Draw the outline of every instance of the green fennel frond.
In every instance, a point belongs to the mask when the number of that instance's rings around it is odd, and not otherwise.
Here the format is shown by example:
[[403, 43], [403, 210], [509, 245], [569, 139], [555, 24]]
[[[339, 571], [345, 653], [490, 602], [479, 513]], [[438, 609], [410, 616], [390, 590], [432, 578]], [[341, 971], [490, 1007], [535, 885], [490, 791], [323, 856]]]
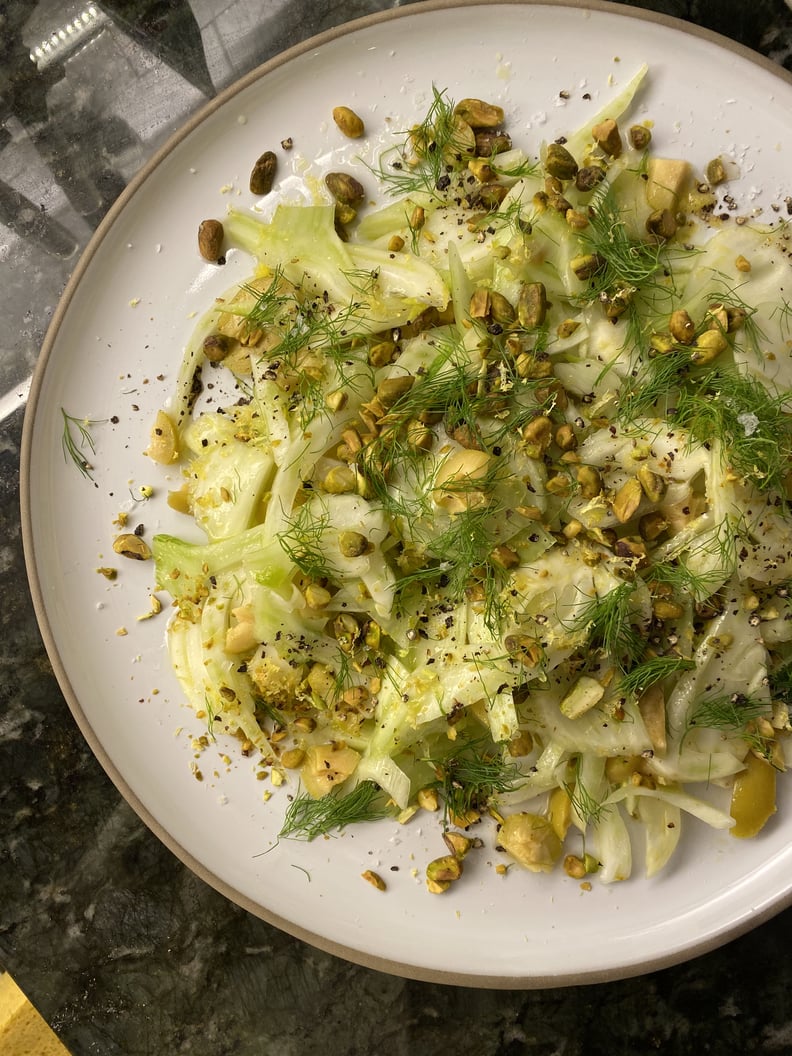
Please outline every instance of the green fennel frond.
[[575, 761], [572, 779], [563, 786], [569, 796], [573, 809], [585, 826], [589, 824], [597, 824], [610, 809], [610, 806], [593, 794], [581, 779], [581, 762], [579, 756]]
[[674, 423], [687, 430], [696, 443], [708, 445], [719, 441], [724, 460], [735, 472], [761, 490], [782, 490], [792, 459], [792, 406], [788, 392], [773, 393], [757, 377], [724, 367], [713, 370], [699, 380], [691, 378], [680, 392], [673, 417]]
[[453, 819], [464, 820], [471, 810], [484, 810], [493, 796], [514, 791], [524, 777], [517, 763], [506, 760], [502, 747], [488, 744], [485, 740], [472, 741], [442, 757], [426, 758], [426, 762], [434, 768], [437, 778], [431, 787], [436, 788], [443, 800], [444, 824]]
[[93, 481], [93, 468], [86, 454], [86, 448], [94, 455], [97, 449], [90, 428], [99, 422], [69, 415], [64, 408], [61, 408], [63, 426], [61, 438], [61, 444], [65, 461], [71, 461], [85, 478]]
[[622, 693], [637, 697], [644, 693], [650, 686], [680, 672], [693, 669], [697, 666], [694, 660], [680, 656], [666, 655], [651, 658], [638, 664], [628, 672], [622, 675], [616, 688]]
[[593, 598], [585, 604], [572, 623], [570, 630], [574, 632], [587, 632], [590, 651], [600, 651], [623, 671], [629, 670], [645, 651], [645, 639], [633, 622], [632, 599], [635, 585], [626, 581], [602, 596]]
[[288, 807], [279, 837], [301, 839], [310, 841], [318, 837], [349, 826], [386, 817], [392, 813], [387, 804], [386, 796], [374, 782], [363, 781], [346, 794], [339, 788], [318, 799], [314, 799], [308, 793], [302, 793], [295, 797]]
[[770, 706], [765, 702], [746, 694], [735, 693], [718, 695], [700, 700], [691, 711], [686, 724], [685, 736], [697, 728], [718, 730], [725, 734], [737, 737], [765, 756], [768, 751], [767, 739], [756, 730], [756, 720], [770, 715]]
[[792, 660], [789, 660], [773, 668], [768, 671], [769, 686], [772, 698], [780, 701], [788, 706], [792, 705]]
[[336, 570], [328, 558], [324, 546], [324, 537], [329, 525], [329, 515], [324, 513], [317, 516], [312, 510], [312, 503], [305, 503], [297, 509], [288, 524], [288, 528], [278, 534], [278, 541], [286, 554], [303, 575], [315, 581], [330, 580], [336, 575]]
[[433, 98], [425, 116], [420, 122], [404, 133], [402, 143], [383, 153], [374, 172], [378, 179], [395, 195], [406, 195], [417, 192], [425, 192], [434, 197], [442, 190], [457, 157], [461, 158], [465, 153], [465, 145], [460, 136], [460, 130], [454, 116], [454, 103], [444, 91], [432, 86]]

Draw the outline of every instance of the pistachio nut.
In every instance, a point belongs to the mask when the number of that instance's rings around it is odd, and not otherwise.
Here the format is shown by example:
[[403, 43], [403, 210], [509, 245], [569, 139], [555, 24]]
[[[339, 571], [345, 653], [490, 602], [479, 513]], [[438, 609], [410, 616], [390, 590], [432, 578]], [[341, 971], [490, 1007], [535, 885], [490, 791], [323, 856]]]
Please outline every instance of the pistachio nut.
[[478, 157], [490, 158], [511, 149], [513, 142], [507, 133], [490, 129], [474, 129], [475, 139], [475, 152]]
[[385, 891], [387, 887], [385, 880], [377, 873], [372, 870], [368, 869], [361, 874], [361, 877], [373, 886], [377, 891]]
[[333, 119], [336, 125], [343, 134], [348, 138], [356, 139], [364, 136], [365, 128], [363, 120], [350, 108], [346, 106], [338, 106], [333, 109], [332, 114]]
[[468, 160], [468, 169], [480, 183], [488, 183], [495, 179], [496, 174], [485, 158], [475, 157]]
[[549, 175], [563, 181], [575, 180], [579, 169], [578, 163], [568, 149], [559, 143], [553, 142], [548, 145], [544, 162], [545, 169]]
[[651, 502], [656, 503], [660, 501], [665, 493], [666, 485], [664, 479], [658, 474], [653, 471], [646, 465], [642, 465], [637, 472], [637, 478], [645, 495]]
[[502, 325], [507, 326], [511, 325], [517, 316], [514, 308], [507, 298], [497, 291], [493, 290], [490, 295], [491, 311], [491, 316], [493, 321]]
[[502, 108], [476, 98], [465, 98], [458, 102], [454, 108], [454, 113], [473, 129], [497, 129], [504, 122], [504, 112]]
[[409, 392], [415, 381], [415, 376], [407, 374], [385, 378], [377, 387], [376, 395], [382, 405], [386, 410], [392, 407], [405, 395]]
[[471, 319], [485, 319], [489, 318], [491, 311], [491, 298], [490, 291], [483, 287], [479, 287], [473, 291], [470, 299], [468, 311]]
[[224, 235], [224, 227], [220, 221], [213, 219], [207, 219], [200, 223], [198, 231], [198, 247], [201, 257], [208, 262], [215, 263], [219, 262], [222, 256], [222, 250]]
[[576, 479], [579, 486], [581, 495], [585, 499], [590, 500], [601, 494], [603, 487], [603, 483], [601, 475], [599, 471], [596, 467], [587, 465], [581, 465], [576, 472]]
[[612, 158], [617, 158], [621, 155], [623, 148], [622, 141], [618, 126], [615, 120], [610, 117], [595, 125], [592, 129], [592, 135], [600, 148]]
[[691, 355], [692, 361], [699, 366], [711, 364], [728, 346], [728, 342], [721, 330], [707, 330], [697, 337]]
[[643, 495], [643, 489], [640, 482], [637, 478], [630, 478], [618, 491], [612, 501], [613, 512], [619, 522], [623, 524], [629, 521], [635, 513], [639, 506]]
[[570, 477], [564, 473], [560, 473], [552, 475], [548, 478], [545, 484], [545, 488], [548, 494], [563, 496], [569, 493], [572, 481]]
[[113, 548], [114, 552], [120, 555], [131, 559], [140, 561], [150, 559], [151, 555], [151, 550], [143, 539], [133, 533], [124, 533], [116, 538], [113, 543]]
[[325, 177], [325, 182], [330, 192], [337, 202], [347, 205], [354, 205], [362, 201], [365, 196], [365, 191], [361, 183], [354, 177], [348, 173], [342, 172], [328, 172]]
[[654, 601], [652, 608], [654, 614], [656, 618], [662, 621], [672, 620], [681, 618], [684, 613], [684, 608], [681, 604], [662, 598]]
[[345, 530], [339, 533], [338, 543], [340, 552], [344, 557], [351, 558], [357, 557], [365, 554], [369, 548], [369, 541], [365, 535], [353, 530]]
[[573, 426], [568, 423], [564, 423], [557, 428], [555, 435], [555, 443], [564, 451], [571, 451], [578, 447], [578, 440]]
[[545, 321], [548, 305], [545, 285], [541, 282], [531, 282], [521, 284], [517, 302], [517, 316], [520, 326], [528, 330], [535, 329], [541, 326]]
[[649, 512], [641, 517], [639, 521], [639, 531], [643, 539], [649, 542], [655, 541], [668, 527], [668, 522], [664, 516], [658, 511], [654, 510]]
[[606, 262], [600, 254], [596, 253], [590, 253], [576, 256], [570, 260], [569, 266], [578, 279], [583, 280], [591, 278], [606, 266]]
[[537, 639], [523, 634], [510, 634], [504, 638], [504, 647], [509, 655], [518, 661], [526, 668], [533, 668], [539, 665], [543, 657], [543, 651], [541, 645]]
[[678, 309], [671, 313], [669, 321], [669, 330], [674, 340], [680, 344], [687, 345], [691, 344], [695, 336], [696, 327], [692, 319], [687, 311], [683, 309]]
[[630, 128], [628, 133], [631, 145], [636, 150], [642, 151], [648, 147], [651, 141], [652, 135], [650, 129], [643, 125], [635, 124]]
[[417, 802], [421, 808], [430, 812], [436, 812], [439, 808], [439, 798], [437, 790], [431, 787], [426, 787], [419, 790], [416, 795]]
[[660, 209], [652, 212], [647, 219], [645, 225], [647, 231], [651, 234], [664, 241], [671, 239], [677, 231], [677, 223], [675, 215], [670, 209]]
[[228, 356], [232, 349], [233, 345], [231, 338], [226, 335], [219, 333], [208, 334], [203, 343], [202, 348], [205, 358], [212, 363], [220, 363]]
[[340, 613], [333, 621], [333, 633], [341, 649], [345, 652], [351, 652], [359, 640], [361, 633], [361, 628], [357, 620], [350, 613]]
[[272, 189], [277, 167], [277, 157], [272, 151], [265, 151], [257, 160], [252, 168], [249, 180], [249, 188], [252, 194], [260, 196], [269, 194]]
[[518, 566], [520, 562], [519, 554], [508, 546], [501, 544], [490, 553], [489, 559], [492, 564], [504, 570], [508, 570]]
[[522, 437], [525, 443], [527, 452], [534, 458], [540, 458], [549, 446], [552, 439], [553, 426], [549, 417], [541, 415], [528, 422], [522, 429]]
[[328, 471], [321, 483], [322, 489], [326, 492], [332, 494], [343, 494], [355, 492], [357, 483], [357, 477], [355, 473], [349, 466], [344, 465], [342, 466], [334, 466]]
[[321, 609], [326, 607], [330, 602], [332, 597], [329, 591], [325, 588], [318, 584], [311, 583], [305, 588], [304, 595], [307, 606], [312, 609]]
[[443, 839], [450, 852], [458, 859], [462, 860], [476, 844], [476, 840], [457, 832], [448, 830], [443, 833]]
[[727, 174], [722, 158], [718, 156], [707, 163], [705, 171], [708, 183], [712, 186], [717, 186], [727, 180]]
[[462, 875], [463, 869], [462, 863], [455, 853], [436, 858], [427, 865], [426, 872], [427, 879], [440, 883], [447, 882], [452, 882], [458, 879]]
[[579, 169], [575, 177], [575, 185], [578, 190], [585, 193], [592, 190], [601, 183], [607, 173], [601, 165], [590, 164]]

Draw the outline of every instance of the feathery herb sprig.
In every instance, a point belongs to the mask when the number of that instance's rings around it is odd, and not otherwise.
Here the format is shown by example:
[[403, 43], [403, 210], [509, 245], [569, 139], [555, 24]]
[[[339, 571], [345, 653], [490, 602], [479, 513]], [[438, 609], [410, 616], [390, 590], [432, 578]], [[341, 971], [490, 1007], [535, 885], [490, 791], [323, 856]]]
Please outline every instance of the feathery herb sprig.
[[[713, 305], [719, 304], [728, 309], [740, 314], [741, 322], [739, 328], [734, 336], [742, 335], [746, 349], [761, 363], [763, 359], [761, 346], [766, 336], [755, 319], [758, 309], [742, 299], [739, 295], [739, 287], [731, 287], [724, 279], [723, 286], [716, 286], [706, 299], [706, 303]], [[710, 325], [706, 321], [704, 325]]]
[[581, 760], [579, 756], [575, 761], [572, 779], [563, 786], [569, 796], [573, 809], [585, 826], [589, 824], [597, 824], [610, 809], [609, 805], [594, 795], [581, 779]]
[[688, 593], [697, 601], [703, 601], [728, 577], [728, 573], [720, 567], [704, 572], [696, 572], [685, 562], [678, 558], [671, 562], [659, 562], [651, 566], [650, 573], [650, 579], [660, 584], [667, 585], [677, 592]]
[[641, 696], [651, 686], [671, 676], [696, 667], [695, 661], [681, 656], [667, 655], [654, 657], [637, 664], [628, 672], [622, 675], [618, 683], [618, 689], [621, 693], [637, 697]]
[[65, 461], [71, 461], [86, 479], [94, 480], [93, 472], [94, 468], [86, 455], [86, 447], [92, 454], [96, 454], [96, 447], [90, 428], [99, 423], [94, 421], [69, 415], [64, 408], [61, 408], [63, 424], [61, 443]]
[[679, 393], [673, 421], [688, 431], [695, 442], [706, 445], [716, 442], [721, 444], [724, 459], [735, 472], [761, 490], [782, 490], [792, 459], [792, 409], [789, 393], [771, 393], [763, 382], [751, 375], [726, 367], [712, 370], [696, 385], [692, 377]]
[[[371, 369], [366, 359], [353, 348], [355, 342], [366, 335], [359, 325], [366, 306], [363, 302], [353, 301], [338, 310], [318, 299], [303, 303], [292, 297], [269, 294], [273, 285], [261, 295], [261, 299], [251, 310], [248, 319], [256, 321], [254, 327], [274, 327], [279, 338], [265, 353], [269, 362], [291, 380], [291, 406], [298, 414], [301, 428], [305, 429], [319, 415], [330, 413], [325, 400], [328, 384], [328, 370], [335, 370], [339, 385], [356, 392], [371, 378]], [[372, 272], [366, 272], [372, 283], [377, 282]]]
[[705, 445], [720, 443], [724, 459], [735, 472], [761, 490], [782, 490], [792, 459], [792, 400], [788, 393], [771, 391], [761, 380], [732, 366], [695, 368], [688, 349], [680, 347], [666, 354], [649, 359], [620, 398], [618, 417], [625, 425], [634, 424], [640, 417], [656, 414], [669, 419], [674, 425], [686, 429], [694, 443]]
[[425, 759], [436, 771], [437, 779], [430, 787], [436, 788], [442, 798], [444, 823], [452, 819], [464, 819], [472, 810], [483, 811], [494, 796], [514, 791], [520, 785], [523, 775], [518, 763], [506, 760], [502, 746], [490, 745], [486, 739], [470, 740], [460, 748], [445, 756]]
[[645, 652], [645, 639], [633, 623], [632, 598], [635, 585], [626, 581], [602, 596], [595, 597], [588, 601], [577, 615], [570, 628], [574, 632], [580, 631], [588, 634], [589, 647], [591, 651], [600, 651], [623, 671], [628, 671]]
[[661, 312], [668, 314], [674, 294], [673, 263], [676, 258], [688, 252], [683, 247], [648, 238], [637, 237], [629, 231], [613, 189], [606, 181], [595, 190], [590, 200], [591, 214], [590, 224], [581, 235], [581, 240], [591, 254], [603, 262], [587, 283], [585, 293], [578, 298], [584, 304], [600, 301], [616, 313], [614, 319], [624, 315], [628, 324], [625, 345], [633, 351], [644, 345], [649, 317]]
[[[284, 283], [282, 267], [278, 265], [273, 272], [267, 287], [262, 290], [252, 284], [244, 284], [239, 288], [254, 298], [254, 303], [243, 312], [246, 332], [251, 333], [257, 330], [272, 327], [290, 327], [294, 315], [299, 309], [299, 303], [294, 289]], [[225, 310], [232, 314], [238, 314], [232, 301]]]
[[633, 425], [638, 419], [654, 414], [666, 417], [675, 407], [678, 392], [692, 368], [690, 349], [680, 346], [666, 354], [651, 357], [640, 367], [635, 375], [623, 388], [619, 398], [618, 419], [625, 426]]
[[652, 283], [663, 270], [667, 251], [664, 243], [634, 236], [628, 231], [623, 214], [611, 185], [604, 181], [592, 195], [590, 202], [590, 224], [582, 237], [592, 251], [601, 255], [605, 265], [601, 274], [594, 275], [593, 291], [599, 292], [618, 286], [638, 289]]
[[755, 720], [763, 716], [769, 716], [770, 709], [767, 703], [746, 694], [735, 693], [718, 695], [701, 700], [693, 709], [687, 721], [685, 735], [698, 728], [718, 730], [740, 738], [752, 748], [764, 755], [768, 753], [767, 739], [757, 732], [754, 726]]
[[788, 660], [787, 662], [769, 670], [768, 674], [769, 686], [771, 695], [774, 699], [779, 700], [788, 706], [792, 705], [792, 660]]
[[286, 554], [303, 575], [315, 581], [332, 580], [336, 572], [325, 551], [323, 544], [324, 536], [330, 522], [328, 513], [316, 514], [311, 503], [305, 503], [298, 508], [292, 517], [286, 530], [277, 534], [278, 541]]
[[383, 791], [373, 781], [363, 781], [346, 794], [341, 790], [335, 790], [316, 800], [306, 793], [302, 793], [295, 797], [288, 807], [278, 838], [292, 838], [310, 841], [318, 837], [349, 826], [386, 817], [391, 814]]
[[[750, 530], [743, 519], [729, 516], [711, 530], [705, 533], [689, 548], [676, 554], [671, 560], [654, 563], [647, 570], [645, 576], [647, 582], [667, 585], [677, 592], [688, 593], [698, 602], [705, 600], [733, 574], [737, 561], [737, 540], [747, 538]], [[690, 566], [693, 557], [715, 559], [715, 564], [710, 568], [698, 572]], [[686, 560], [681, 556], [684, 552]]]
[[403, 607], [415, 589], [436, 585], [442, 588], [444, 596], [454, 605], [463, 599], [467, 588], [479, 583], [482, 589], [485, 618], [485, 624], [490, 632], [496, 636], [505, 610], [499, 600], [503, 579], [499, 571], [489, 560], [493, 547], [493, 524], [499, 512], [497, 507], [481, 506], [470, 508], [454, 515], [445, 529], [437, 535], [423, 540], [426, 559], [420, 567], [396, 578], [396, 598], [398, 606]]
[[403, 133], [403, 141], [381, 155], [375, 174], [394, 196], [422, 192], [437, 198], [454, 166], [452, 160], [455, 154], [463, 154], [466, 146], [460, 139], [459, 128], [454, 115], [454, 103], [444, 91], [432, 86], [433, 98], [425, 117], [411, 129]]

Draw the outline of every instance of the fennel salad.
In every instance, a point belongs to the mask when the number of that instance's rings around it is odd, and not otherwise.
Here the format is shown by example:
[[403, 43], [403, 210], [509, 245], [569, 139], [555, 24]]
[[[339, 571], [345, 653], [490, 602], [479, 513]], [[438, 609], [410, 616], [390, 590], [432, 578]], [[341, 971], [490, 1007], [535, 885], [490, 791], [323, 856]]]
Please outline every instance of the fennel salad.
[[[502, 852], [500, 873], [516, 866], [611, 882], [664, 867], [689, 823], [754, 837], [776, 810], [776, 775], [783, 770], [792, 668], [792, 610], [790, 606], [792, 403], [791, 241], [783, 221], [771, 227], [722, 211], [723, 191], [736, 175], [721, 157], [703, 167], [655, 153], [650, 122], [630, 122], [645, 68], [586, 126], [551, 143], [515, 144], [502, 107], [473, 97], [456, 101], [435, 87], [424, 119], [394, 138], [377, 162], [328, 173], [307, 202], [280, 197], [268, 215], [246, 208], [201, 224], [198, 244], [203, 258], [222, 263], [226, 250], [250, 254], [250, 277], [209, 307], [184, 351], [175, 392], [154, 423], [148, 454], [184, 475], [168, 504], [200, 527], [206, 542], [187, 542], [175, 528], [152, 542], [157, 588], [173, 596], [167, 648], [184, 694], [212, 737], [230, 734], [276, 786], [284, 837], [310, 839], [376, 818], [436, 817], [448, 852], [425, 865], [427, 888], [438, 895], [461, 878], [465, 856], [486, 843]], [[278, 156], [269, 150], [253, 166], [250, 194], [278, 196]], [[339, 138], [368, 134], [356, 112], [341, 106], [333, 112]], [[235, 391], [224, 407], [201, 398], [201, 390], [222, 372]]]

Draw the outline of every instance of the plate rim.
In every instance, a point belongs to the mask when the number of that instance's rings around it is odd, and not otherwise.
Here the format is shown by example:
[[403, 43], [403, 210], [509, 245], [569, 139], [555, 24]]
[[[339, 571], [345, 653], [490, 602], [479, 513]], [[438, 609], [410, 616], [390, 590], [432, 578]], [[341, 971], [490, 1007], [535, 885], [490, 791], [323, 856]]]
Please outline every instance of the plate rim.
[[104, 241], [140, 189], [176, 148], [213, 114], [255, 83], [301, 56], [362, 30], [399, 19], [439, 11], [489, 7], [494, 3], [505, 6], [562, 8], [603, 13], [667, 27], [688, 36], [698, 37], [740, 57], [792, 86], [792, 73], [769, 58], [720, 33], [673, 16], [608, 0], [420, 0], [403, 7], [381, 10], [327, 29], [278, 53], [228, 85], [201, 106], [162, 143], [134, 176], [107, 212], [82, 251], [61, 294], [47, 328], [33, 372], [22, 428], [19, 488], [22, 542], [27, 577], [38, 627], [61, 693], [85, 741], [114, 787], [155, 837], [190, 871], [233, 904], [311, 946], [358, 965], [392, 975], [427, 982], [484, 989], [548, 989], [624, 980], [679, 964], [723, 946], [771, 919], [792, 904], [792, 886], [760, 909], [722, 927], [708, 937], [690, 940], [650, 959], [617, 968], [578, 970], [562, 974], [516, 975], [473, 974], [425, 968], [348, 947], [301, 926], [249, 898], [194, 857], [150, 812], [121, 774], [95, 732], [71, 683], [56, 643], [35, 556], [30, 470], [38, 405], [45, 378], [64, 321], [85, 274]]

